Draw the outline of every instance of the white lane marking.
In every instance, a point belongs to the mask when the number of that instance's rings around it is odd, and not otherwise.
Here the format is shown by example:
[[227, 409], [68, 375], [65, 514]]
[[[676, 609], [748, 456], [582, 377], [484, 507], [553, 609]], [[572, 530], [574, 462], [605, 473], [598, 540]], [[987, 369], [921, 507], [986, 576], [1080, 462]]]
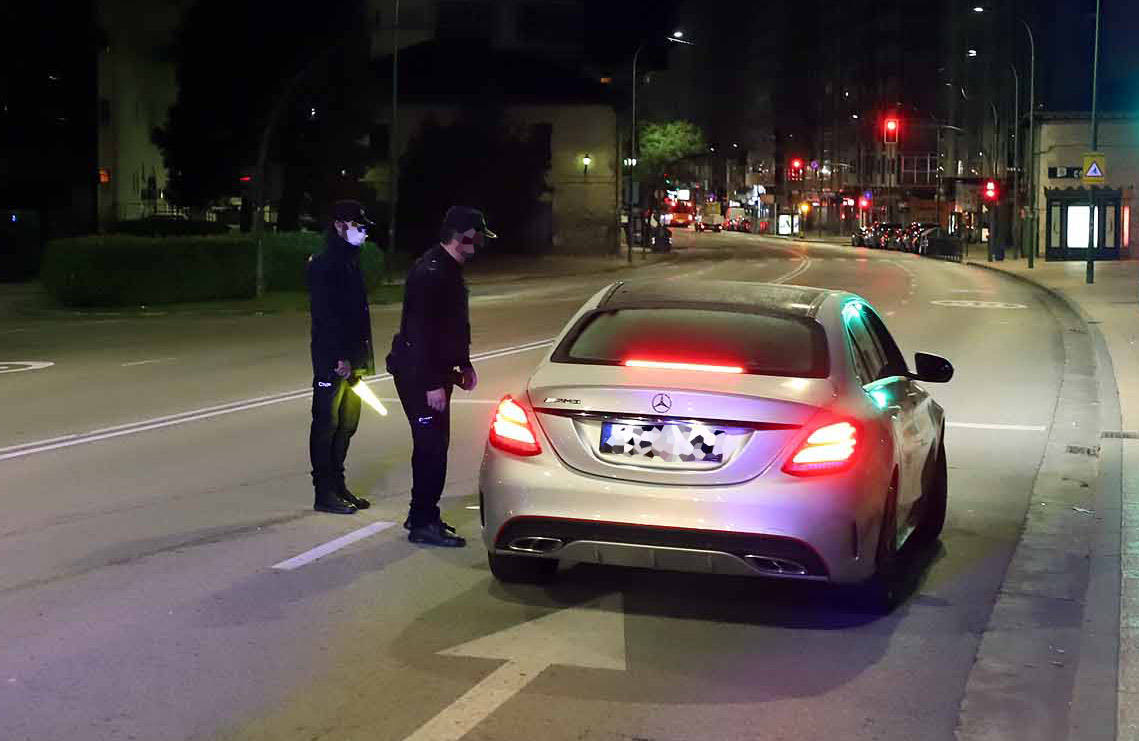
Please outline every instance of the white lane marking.
[[1002, 430], [1017, 431], [1045, 431], [1047, 426], [1021, 425], [992, 424], [954, 422], [948, 422], [945, 424], [949, 427], [976, 429]]
[[165, 358], [161, 358], [138, 361], [129, 362], [121, 364], [121, 367], [131, 367], [152, 364], [174, 361], [178, 358], [172, 357], [167, 357]]
[[[0, 461], [113, 438], [247, 410], [278, 403], [311, 398], [311, 388], [288, 392], [170, 415], [82, 433], [75, 433], [33, 442], [0, 448]], [[511, 347], [476, 354], [471, 357], [472, 362], [495, 359], [543, 348], [551, 345], [554, 339], [546, 339]], [[364, 378], [365, 382], [390, 380], [392, 376], [386, 373]]]
[[54, 365], [54, 362], [46, 361], [0, 361], [0, 374], [43, 369]]
[[567, 608], [439, 652], [441, 656], [499, 659], [505, 662], [408, 737], [404, 741], [458, 741], [552, 665], [567, 665], [623, 672], [627, 669], [624, 616], [619, 596], [610, 595], [591, 605]]
[[273, 565], [272, 569], [285, 570], [293, 570], [303, 566], [359, 540], [392, 527], [394, 522], [381, 521], [376, 522], [316, 547], [294, 557]]
[[934, 300], [929, 303], [936, 305], [947, 307], [975, 308], [990, 309], [1025, 309], [1028, 307], [1022, 304], [991, 301], [965, 300]]
[[793, 259], [802, 259], [802, 263], [793, 270], [770, 281], [772, 283], [782, 283], [796, 277], [807, 270], [812, 264], [811, 258], [807, 257], [800, 258], [790, 258]]

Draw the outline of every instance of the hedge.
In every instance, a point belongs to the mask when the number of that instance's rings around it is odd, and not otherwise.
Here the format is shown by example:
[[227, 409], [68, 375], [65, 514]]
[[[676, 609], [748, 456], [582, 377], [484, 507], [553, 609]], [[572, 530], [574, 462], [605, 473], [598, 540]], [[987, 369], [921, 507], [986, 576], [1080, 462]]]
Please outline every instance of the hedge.
[[[117, 234], [53, 240], [47, 244], [41, 275], [44, 286], [63, 305], [81, 307], [138, 305], [255, 297], [256, 285], [256, 242], [251, 235], [188, 237], [143, 237]], [[305, 290], [305, 265], [309, 256], [323, 248], [323, 237], [319, 234], [297, 232], [264, 235], [264, 265], [267, 290]], [[369, 292], [381, 283], [384, 258], [372, 243], [363, 248], [361, 262]]]
[[173, 218], [150, 217], [142, 219], [121, 221], [116, 224], [113, 231], [120, 234], [127, 234], [139, 236], [204, 236], [228, 234], [231, 230], [223, 223]]

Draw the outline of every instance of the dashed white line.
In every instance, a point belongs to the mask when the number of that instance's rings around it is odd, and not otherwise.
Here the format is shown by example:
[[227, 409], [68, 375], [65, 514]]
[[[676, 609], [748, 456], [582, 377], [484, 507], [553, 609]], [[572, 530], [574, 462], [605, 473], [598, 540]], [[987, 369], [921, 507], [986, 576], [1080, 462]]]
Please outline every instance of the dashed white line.
[[392, 527], [395, 522], [380, 521], [371, 524], [309, 550], [296, 556], [273, 565], [273, 569], [289, 571], [296, 569], [364, 538]]
[[168, 357], [162, 358], [152, 359], [122, 363], [120, 367], [132, 367], [173, 361], [177, 359], [176, 357]]
[[950, 427], [973, 429], [1004, 430], [1013, 431], [1045, 431], [1047, 426], [1023, 425], [993, 424], [954, 422], [948, 422], [945, 424]]

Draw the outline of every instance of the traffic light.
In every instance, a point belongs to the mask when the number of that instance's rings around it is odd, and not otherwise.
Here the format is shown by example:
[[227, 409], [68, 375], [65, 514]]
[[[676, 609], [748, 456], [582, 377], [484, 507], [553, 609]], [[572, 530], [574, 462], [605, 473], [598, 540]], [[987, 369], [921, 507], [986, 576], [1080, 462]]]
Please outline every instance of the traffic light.
[[996, 181], [992, 180], [988, 180], [985, 184], [983, 194], [984, 200], [991, 202], [997, 201], [999, 197], [999, 190]]
[[869, 208], [870, 204], [870, 200], [865, 197], [861, 197], [858, 201], [858, 205], [860, 209], [865, 210]]
[[798, 157], [790, 159], [789, 166], [789, 171], [787, 175], [787, 180], [803, 180], [803, 173], [804, 163], [802, 159]]
[[803, 162], [800, 158], [795, 158], [791, 160], [791, 168], [795, 170], [800, 170], [803, 166]]
[[884, 143], [889, 144], [897, 144], [900, 126], [899, 121], [894, 118], [887, 118], [884, 123], [883, 131], [884, 135]]

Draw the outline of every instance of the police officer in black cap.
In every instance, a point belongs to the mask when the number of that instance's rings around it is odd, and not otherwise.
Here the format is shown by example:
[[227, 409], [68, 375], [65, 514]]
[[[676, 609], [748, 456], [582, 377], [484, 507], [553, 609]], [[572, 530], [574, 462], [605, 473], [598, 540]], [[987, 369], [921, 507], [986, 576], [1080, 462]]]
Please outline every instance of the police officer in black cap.
[[438, 504], [445, 484], [450, 425], [450, 400], [453, 384], [469, 392], [475, 388], [478, 379], [469, 357], [470, 333], [467, 290], [461, 269], [495, 234], [488, 229], [482, 212], [466, 206], [452, 206], [447, 212], [440, 230], [440, 243], [422, 255], [407, 275], [400, 331], [393, 339], [392, 350], [387, 359], [387, 368], [394, 376], [396, 388], [411, 428], [413, 442], [411, 503], [405, 524], [410, 542], [461, 548], [466, 541], [442, 520]]
[[350, 440], [357, 428], [361, 410], [361, 399], [350, 389], [361, 377], [375, 373], [367, 292], [359, 262], [359, 252], [373, 223], [357, 201], [345, 200], [334, 203], [324, 251], [310, 258], [307, 275], [311, 302], [311, 351], [314, 380], [309, 448], [315, 494], [314, 510], [348, 515], [370, 506], [369, 500], [351, 494], [346, 485], [344, 465]]

